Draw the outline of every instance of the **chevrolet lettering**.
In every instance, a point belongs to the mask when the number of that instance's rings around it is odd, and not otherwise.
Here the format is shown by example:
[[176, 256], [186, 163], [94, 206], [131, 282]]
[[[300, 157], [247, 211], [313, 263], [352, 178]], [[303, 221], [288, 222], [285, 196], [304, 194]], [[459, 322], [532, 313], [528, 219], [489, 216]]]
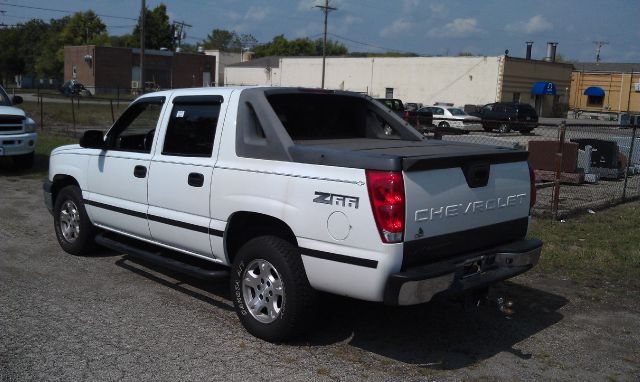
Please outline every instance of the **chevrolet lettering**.
[[436, 218], [451, 217], [479, 213], [503, 208], [512, 207], [524, 204], [526, 193], [519, 194], [496, 198], [489, 199], [485, 201], [475, 201], [464, 204], [458, 204], [418, 210], [415, 213], [415, 221], [417, 222], [434, 220]]

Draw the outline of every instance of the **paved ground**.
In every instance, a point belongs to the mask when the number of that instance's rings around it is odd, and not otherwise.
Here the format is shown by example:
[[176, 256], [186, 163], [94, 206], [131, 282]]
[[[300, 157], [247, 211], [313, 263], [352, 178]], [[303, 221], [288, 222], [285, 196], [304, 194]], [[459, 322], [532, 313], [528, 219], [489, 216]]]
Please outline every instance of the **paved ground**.
[[0, 381], [88, 380], [97, 381], [182, 380], [377, 381], [466, 380], [621, 380], [636, 381], [640, 379], [640, 307], [637, 301], [579, 288], [567, 281], [533, 274], [499, 286], [492, 295], [508, 294], [515, 302], [516, 313], [510, 320], [489, 306], [474, 312], [465, 312], [458, 305], [445, 300], [410, 308], [391, 308], [327, 295], [321, 301], [323, 312], [313, 333], [298, 342], [276, 346], [251, 337], [241, 327], [233, 311], [226, 282], [206, 284], [129, 260], [121, 254], [104, 252], [92, 257], [75, 257], [62, 252], [53, 235], [52, 218], [42, 204], [41, 179], [33, 176], [19, 177], [0, 173], [0, 354]]

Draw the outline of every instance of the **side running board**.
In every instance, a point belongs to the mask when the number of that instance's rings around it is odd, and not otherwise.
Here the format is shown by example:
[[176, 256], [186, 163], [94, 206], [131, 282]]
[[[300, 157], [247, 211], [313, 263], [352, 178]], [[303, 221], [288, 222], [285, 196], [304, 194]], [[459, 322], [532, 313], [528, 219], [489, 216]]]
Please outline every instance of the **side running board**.
[[[164, 268], [191, 276], [198, 279], [207, 280], [225, 278], [229, 276], [229, 271], [226, 269], [207, 269], [207, 267], [199, 266], [171, 258], [163, 255], [159, 246], [156, 252], [132, 244], [125, 243], [125, 241], [129, 242], [133, 240], [118, 240], [112, 237], [108, 237], [104, 233], [96, 236], [95, 242], [99, 245], [141, 260], [152, 263]], [[143, 243], [143, 246], [150, 247], [152, 246]], [[218, 267], [214, 263], [211, 267]]]

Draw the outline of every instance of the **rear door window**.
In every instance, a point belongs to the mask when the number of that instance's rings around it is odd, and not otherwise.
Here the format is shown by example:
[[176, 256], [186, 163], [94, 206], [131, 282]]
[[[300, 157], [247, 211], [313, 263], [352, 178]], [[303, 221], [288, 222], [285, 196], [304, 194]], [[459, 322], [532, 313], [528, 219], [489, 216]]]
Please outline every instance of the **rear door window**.
[[213, 145], [222, 101], [221, 97], [215, 96], [209, 97], [177, 97], [181, 98], [178, 102], [174, 101], [161, 155], [204, 157], [210, 157], [212, 154]]

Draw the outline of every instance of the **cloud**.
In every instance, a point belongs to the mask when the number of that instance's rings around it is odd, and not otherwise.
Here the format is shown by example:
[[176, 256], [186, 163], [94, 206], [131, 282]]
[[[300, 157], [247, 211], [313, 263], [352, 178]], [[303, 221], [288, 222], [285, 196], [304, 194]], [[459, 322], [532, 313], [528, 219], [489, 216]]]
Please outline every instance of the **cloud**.
[[231, 21], [237, 21], [241, 19], [242, 19], [242, 15], [234, 11], [228, 11], [224, 13], [226, 18]]
[[456, 18], [451, 22], [446, 24], [444, 27], [431, 29], [428, 33], [430, 36], [437, 37], [464, 38], [476, 34], [486, 32], [477, 26], [477, 19], [473, 18]]
[[403, 11], [406, 13], [413, 12], [420, 4], [420, 0], [403, 0]]
[[442, 18], [447, 16], [448, 12], [448, 10], [445, 4], [438, 3], [434, 3], [429, 5], [429, 8], [431, 16], [437, 18]]
[[387, 37], [396, 34], [405, 32], [411, 29], [414, 26], [411, 22], [401, 18], [402, 19], [397, 19], [392, 23], [383, 29], [379, 34], [382, 37]]
[[264, 20], [267, 16], [269, 12], [268, 8], [253, 6], [251, 6], [247, 11], [244, 17], [245, 20], [256, 21], [260, 21]]
[[553, 30], [554, 28], [553, 24], [546, 19], [541, 15], [536, 15], [525, 21], [521, 21], [509, 24], [506, 25], [504, 29], [508, 32], [514, 33], [518, 33], [533, 34], [550, 30]]

